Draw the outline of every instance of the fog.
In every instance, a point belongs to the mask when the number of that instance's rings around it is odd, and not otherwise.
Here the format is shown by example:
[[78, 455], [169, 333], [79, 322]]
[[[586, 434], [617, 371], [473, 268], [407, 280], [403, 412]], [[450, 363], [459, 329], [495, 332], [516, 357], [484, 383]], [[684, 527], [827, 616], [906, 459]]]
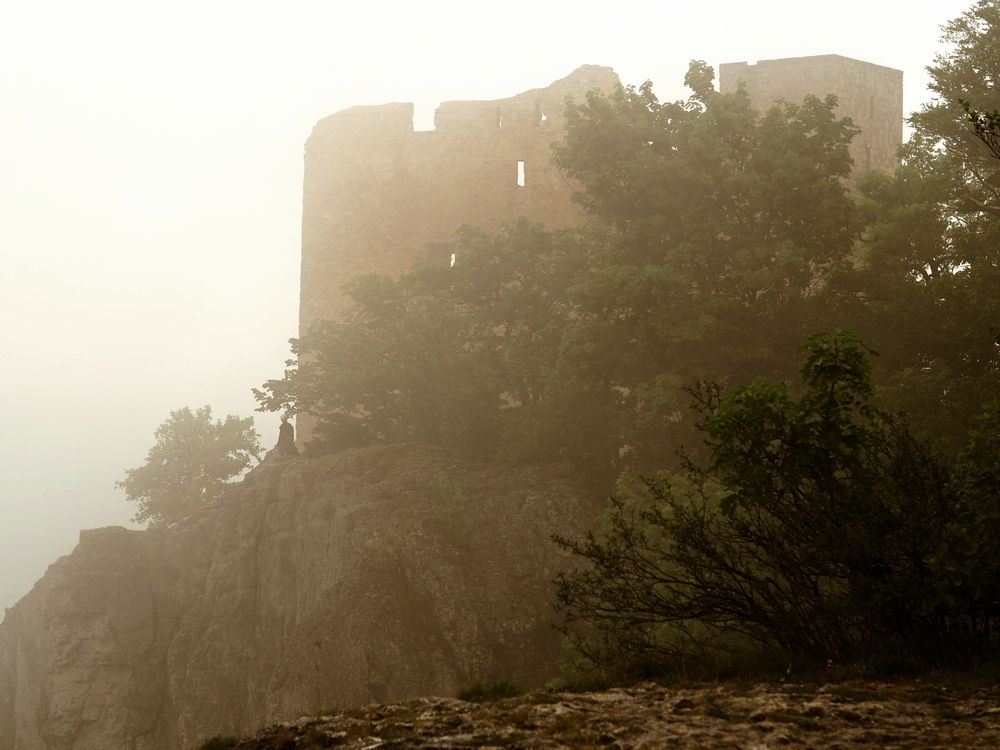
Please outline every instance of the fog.
[[[900, 1], [827, 4], [786, 2], [679, 4], [659, 2], [450, 2], [290, 3], [207, 0], [4, 3], [0, 12], [0, 354], [0, 404], [0, 606], [11, 606], [57, 557], [71, 551], [80, 529], [128, 523], [133, 510], [114, 485], [125, 469], [142, 463], [156, 426], [176, 407], [211, 404], [217, 416], [254, 413], [250, 388], [279, 375], [297, 324], [302, 147], [315, 120], [351, 105], [414, 100], [418, 128], [430, 127], [433, 108], [442, 100], [499, 98], [551, 83], [585, 62], [612, 66], [627, 84], [651, 78], [661, 99], [680, 97], [688, 60], [699, 57], [711, 63], [833, 53], [903, 69], [907, 113], [928, 97], [924, 69], [938, 49], [939, 26], [964, 11], [967, 1], [949, 0], [925, 8]], [[257, 425], [268, 448], [277, 438], [277, 418], [257, 415]]]

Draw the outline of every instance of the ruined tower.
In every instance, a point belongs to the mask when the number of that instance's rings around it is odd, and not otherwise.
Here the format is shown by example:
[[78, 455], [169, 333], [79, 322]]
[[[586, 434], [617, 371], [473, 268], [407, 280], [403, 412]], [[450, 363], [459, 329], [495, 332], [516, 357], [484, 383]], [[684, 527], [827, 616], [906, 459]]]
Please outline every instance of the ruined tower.
[[401, 103], [350, 108], [319, 121], [306, 144], [305, 163], [300, 308], [300, 332], [305, 332], [314, 320], [336, 318], [347, 303], [341, 287], [354, 276], [371, 271], [395, 275], [428, 254], [449, 262], [456, 230], [463, 225], [495, 230], [499, 225], [523, 216], [551, 227], [567, 227], [579, 221], [580, 211], [571, 201], [572, 187], [551, 162], [551, 144], [562, 137], [567, 96], [582, 101], [590, 89], [609, 91], [619, 82], [616, 74], [608, 67], [584, 66], [551, 85], [501, 100], [445, 102], [436, 110], [434, 131], [413, 131], [413, 104]]
[[755, 108], [762, 111], [771, 106], [778, 98], [799, 104], [808, 93], [823, 97], [834, 93], [839, 99], [838, 116], [849, 116], [862, 131], [854, 138], [851, 147], [855, 176], [872, 170], [891, 171], [898, 163], [897, 151], [902, 142], [903, 108], [902, 71], [833, 54], [803, 57], [721, 64], [719, 68], [719, 84], [721, 93], [734, 93], [740, 83], [744, 84]]
[[[450, 263], [456, 230], [465, 225], [492, 230], [521, 216], [557, 229], [578, 224], [583, 214], [571, 200], [573, 187], [552, 163], [551, 145], [564, 135], [567, 96], [581, 102], [592, 89], [610, 92], [620, 81], [611, 68], [589, 65], [548, 86], [501, 100], [444, 102], [436, 109], [433, 131], [414, 131], [412, 103], [353, 107], [323, 119], [315, 127], [305, 147], [299, 334], [305, 333], [314, 321], [337, 319], [348, 303], [342, 287], [352, 278], [367, 271], [396, 275], [426, 256]], [[308, 415], [300, 415], [297, 426], [300, 444], [309, 440], [312, 429]]]

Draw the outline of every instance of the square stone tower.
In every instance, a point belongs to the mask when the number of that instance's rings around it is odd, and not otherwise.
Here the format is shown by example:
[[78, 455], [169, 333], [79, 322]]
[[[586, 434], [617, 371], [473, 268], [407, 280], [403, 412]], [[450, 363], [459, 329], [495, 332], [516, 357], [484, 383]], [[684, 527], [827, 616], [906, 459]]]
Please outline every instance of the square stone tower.
[[719, 84], [721, 93], [734, 93], [741, 83], [745, 86], [754, 107], [760, 111], [767, 110], [778, 98], [799, 104], [808, 93], [822, 98], [829, 94], [837, 95], [839, 102], [837, 115], [850, 117], [861, 130], [851, 145], [851, 155], [854, 161], [854, 177], [872, 170], [890, 171], [898, 165], [897, 152], [902, 143], [903, 113], [902, 71], [838, 55], [814, 56], [721, 64], [719, 68]]

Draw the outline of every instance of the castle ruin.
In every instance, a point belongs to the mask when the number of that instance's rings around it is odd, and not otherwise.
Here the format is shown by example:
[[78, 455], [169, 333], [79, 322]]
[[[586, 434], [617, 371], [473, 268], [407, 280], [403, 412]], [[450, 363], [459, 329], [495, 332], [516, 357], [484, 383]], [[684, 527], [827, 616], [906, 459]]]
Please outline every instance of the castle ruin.
[[[521, 216], [554, 228], [568, 228], [582, 221], [582, 213], [570, 199], [575, 187], [552, 165], [551, 144], [564, 136], [566, 97], [582, 101], [590, 90], [610, 92], [620, 81], [609, 67], [587, 65], [545, 88], [528, 91], [506, 99], [487, 101], [454, 101], [441, 104], [435, 112], [434, 131], [414, 131], [412, 102], [353, 107], [325, 118], [316, 125], [305, 147], [299, 334], [305, 333], [314, 321], [337, 319], [347, 306], [344, 284], [361, 273], [376, 272], [395, 276], [425, 256], [455, 263], [454, 233], [463, 224], [491, 231]], [[798, 103], [808, 94], [839, 96], [838, 115], [851, 117], [862, 130], [851, 147], [857, 173], [894, 168], [902, 135], [902, 72], [836, 55], [721, 64], [719, 89], [726, 94], [744, 83], [755, 107], [764, 111], [778, 98]], [[307, 415], [300, 415], [298, 442], [307, 442], [312, 429]]]
[[720, 64], [719, 69], [719, 88], [722, 93], [733, 93], [743, 83], [756, 110], [764, 111], [779, 99], [798, 104], [810, 93], [824, 98], [827, 94], [835, 94], [839, 101], [837, 115], [851, 118], [861, 131], [853, 140], [850, 150], [854, 165], [854, 176], [870, 171], [892, 171], [898, 164], [897, 152], [902, 143], [903, 113], [902, 71], [838, 55], [837, 54]]

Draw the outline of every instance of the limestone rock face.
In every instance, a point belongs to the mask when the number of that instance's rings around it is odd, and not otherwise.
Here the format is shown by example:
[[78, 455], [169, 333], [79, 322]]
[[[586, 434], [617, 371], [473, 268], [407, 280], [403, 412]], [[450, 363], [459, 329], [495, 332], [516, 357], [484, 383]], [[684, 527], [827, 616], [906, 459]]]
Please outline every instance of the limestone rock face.
[[221, 502], [168, 528], [145, 531], [110, 528], [84, 532], [74, 552], [56, 562], [28, 595], [8, 611], [0, 629], [0, 749], [9, 750], [178, 750], [214, 734], [241, 734], [278, 719], [340, 707], [426, 695], [449, 695], [477, 679], [507, 678], [532, 686], [552, 675], [560, 656], [559, 637], [551, 628], [552, 578], [568, 561], [548, 539], [551, 532], [580, 533], [593, 518], [593, 507], [565, 471], [558, 468], [510, 468], [464, 463], [441, 450], [405, 445], [366, 448], [318, 459], [271, 460], [256, 469]]

